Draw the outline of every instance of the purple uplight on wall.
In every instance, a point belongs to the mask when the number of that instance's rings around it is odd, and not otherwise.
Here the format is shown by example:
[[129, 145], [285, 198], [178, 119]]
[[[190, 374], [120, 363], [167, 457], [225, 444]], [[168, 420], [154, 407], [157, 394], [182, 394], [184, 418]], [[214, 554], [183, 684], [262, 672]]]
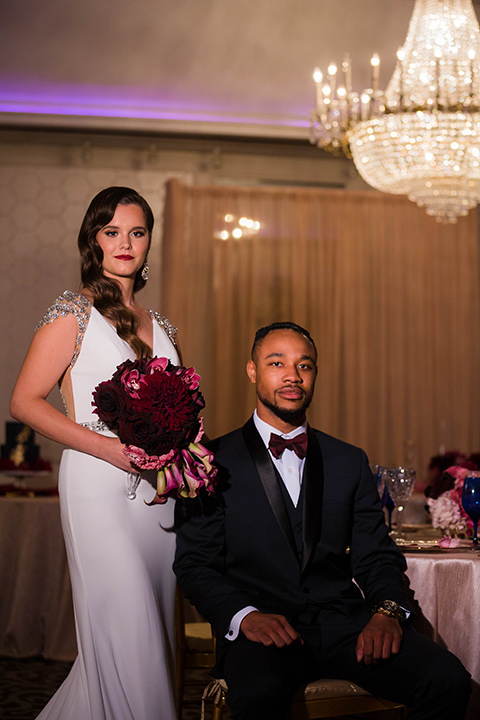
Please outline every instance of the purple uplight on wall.
[[116, 118], [188, 122], [297, 127], [302, 128], [307, 127], [307, 123], [301, 113], [296, 117], [281, 117], [271, 114], [265, 115], [238, 111], [235, 100], [228, 98], [221, 104], [205, 97], [201, 98], [172, 96], [168, 92], [161, 95], [154, 92], [150, 88], [118, 87], [91, 85], [81, 87], [63, 84], [54, 86], [40, 83], [5, 81], [0, 80], [0, 113], [11, 113], [27, 115], [45, 115]]

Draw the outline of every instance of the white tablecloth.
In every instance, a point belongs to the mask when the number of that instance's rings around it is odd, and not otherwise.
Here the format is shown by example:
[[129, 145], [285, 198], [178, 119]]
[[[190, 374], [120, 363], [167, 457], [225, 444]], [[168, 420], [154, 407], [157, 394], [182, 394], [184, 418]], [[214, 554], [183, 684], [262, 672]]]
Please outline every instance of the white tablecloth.
[[431, 637], [439, 644], [458, 656], [472, 676], [473, 682], [473, 692], [467, 716], [468, 720], [479, 720], [480, 712], [480, 553], [470, 551], [459, 553], [451, 551], [446, 553], [430, 551], [419, 554], [410, 551], [406, 556], [408, 566], [407, 575], [416, 600], [422, 609], [417, 628]]
[[12, 657], [27, 657], [39, 655], [49, 659], [72, 660], [77, 655], [70, 582], [60, 521], [58, 497], [0, 497], [0, 655]]

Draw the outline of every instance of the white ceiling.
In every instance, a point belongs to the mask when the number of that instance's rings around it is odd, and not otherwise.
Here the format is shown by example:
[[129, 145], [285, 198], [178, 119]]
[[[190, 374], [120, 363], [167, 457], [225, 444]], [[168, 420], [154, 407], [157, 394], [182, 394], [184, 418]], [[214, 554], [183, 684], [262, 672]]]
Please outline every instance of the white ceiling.
[[324, 69], [334, 59], [339, 65], [346, 50], [350, 52], [354, 63], [353, 82], [357, 91], [369, 86], [369, 59], [375, 50], [381, 57], [380, 85], [385, 87], [393, 71], [396, 51], [405, 38], [415, 0], [0, 0], [0, 121], [4, 124], [119, 125], [163, 130], [202, 128], [234, 134], [303, 137], [314, 98], [312, 71], [317, 64]]

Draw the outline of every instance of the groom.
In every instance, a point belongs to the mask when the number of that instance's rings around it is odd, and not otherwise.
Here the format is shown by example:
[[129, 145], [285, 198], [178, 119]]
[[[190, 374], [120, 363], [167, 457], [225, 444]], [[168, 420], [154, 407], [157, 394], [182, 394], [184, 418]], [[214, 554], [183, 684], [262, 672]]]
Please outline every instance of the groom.
[[183, 593], [215, 628], [217, 639], [217, 663], [213, 674], [226, 679], [231, 716], [237, 720], [280, 720], [286, 717], [291, 697], [300, 686], [320, 677], [346, 678], [383, 697], [405, 703], [411, 710], [409, 719], [462, 720], [470, 691], [470, 677], [458, 659], [412, 629], [413, 611], [405, 592], [405, 560], [388, 534], [375, 486], [364, 451], [309, 427], [305, 414], [313, 395], [317, 371], [317, 350], [308, 332], [294, 323], [275, 323], [257, 331], [246, 373], [256, 386], [256, 411], [245, 426], [211, 443], [219, 473], [218, 493], [198, 501], [176, 501], [177, 550], [174, 568]]

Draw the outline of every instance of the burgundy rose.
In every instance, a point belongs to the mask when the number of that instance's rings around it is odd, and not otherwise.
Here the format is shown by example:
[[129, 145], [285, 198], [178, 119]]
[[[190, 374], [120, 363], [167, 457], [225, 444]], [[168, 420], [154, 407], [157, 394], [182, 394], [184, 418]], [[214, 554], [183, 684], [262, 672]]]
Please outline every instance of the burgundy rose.
[[106, 381], [99, 384], [95, 389], [93, 393], [93, 398], [94, 412], [113, 432], [117, 432], [118, 422], [126, 408], [126, 401], [125, 394], [122, 388], [117, 385], [112, 381]]
[[118, 435], [123, 444], [132, 445], [143, 448], [147, 452], [151, 452], [152, 439], [156, 440], [156, 434], [149, 419], [145, 415], [138, 413], [127, 413], [119, 419], [118, 428]]
[[181, 440], [181, 434], [165, 433], [160, 426], [153, 423], [150, 418], [143, 413], [139, 412], [126, 413], [119, 421], [118, 426], [118, 435], [121, 441], [127, 445], [132, 445], [143, 449], [147, 454], [158, 455], [165, 454]]

